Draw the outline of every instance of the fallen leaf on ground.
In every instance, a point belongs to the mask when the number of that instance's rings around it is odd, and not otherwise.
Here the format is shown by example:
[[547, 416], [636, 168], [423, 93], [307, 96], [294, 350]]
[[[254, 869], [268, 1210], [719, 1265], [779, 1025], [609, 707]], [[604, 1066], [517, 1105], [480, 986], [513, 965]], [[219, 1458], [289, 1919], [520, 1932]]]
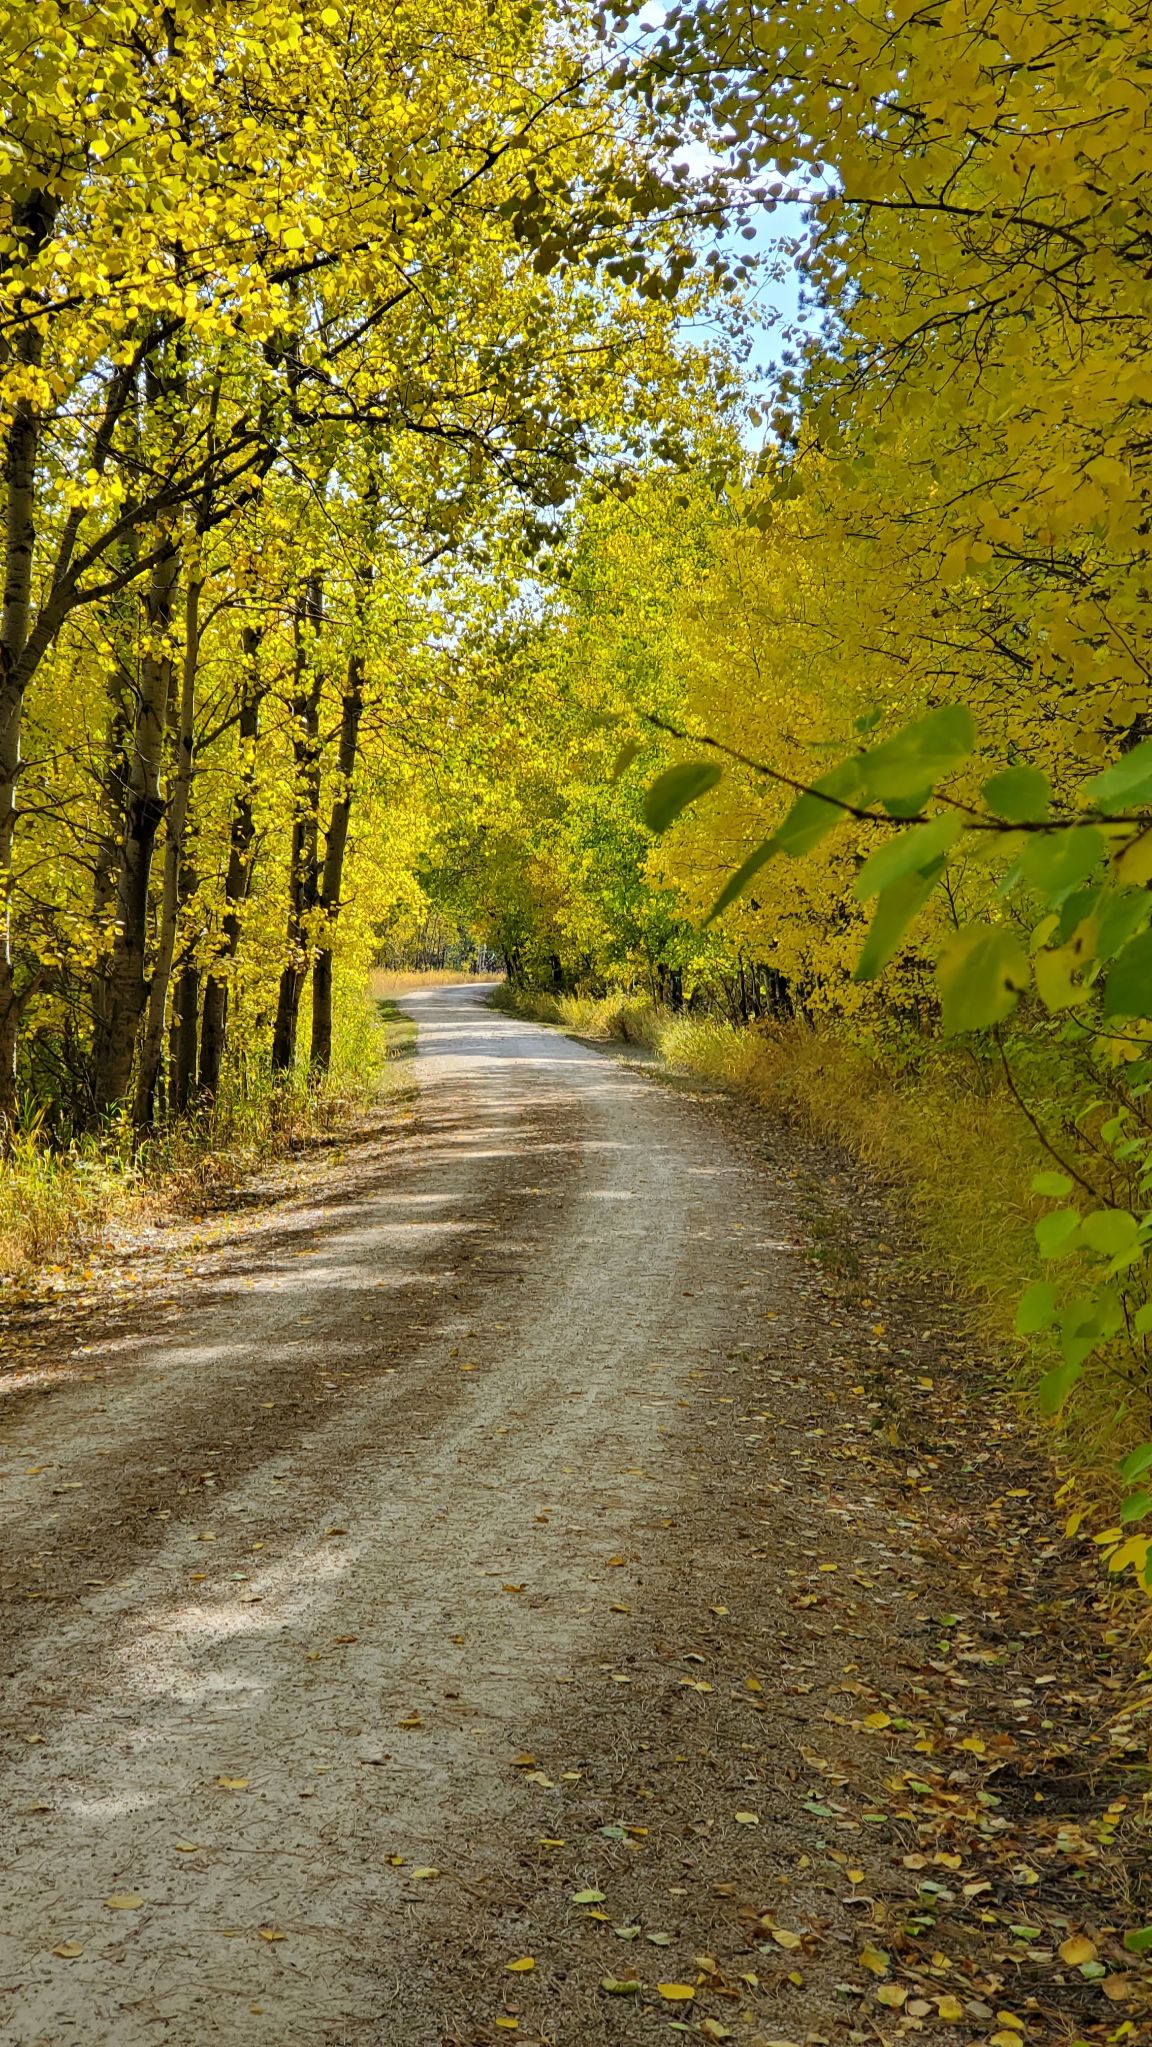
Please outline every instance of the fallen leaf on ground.
[[260, 1927], [257, 1932], [262, 1940], [269, 1942], [276, 1942], [284, 1940], [287, 1936], [280, 1930], [274, 1927]]
[[135, 1892], [124, 1892], [110, 1895], [103, 1900], [106, 1908], [116, 1910], [127, 1910], [139, 1908], [144, 1902], [143, 1894]]
[[535, 1958], [527, 1956], [522, 1956], [507, 1963], [506, 1968], [509, 1972], [518, 1973], [527, 1973], [535, 1969]]
[[1062, 1943], [1058, 1951], [1062, 1960], [1070, 1966], [1077, 1966], [1095, 1959], [1097, 1952], [1095, 1943], [1082, 1933], [1070, 1937]]
[[80, 1943], [72, 1941], [59, 1944], [52, 1949], [52, 1953], [59, 1958], [72, 1959], [81, 1955], [84, 1950]]
[[771, 1937], [778, 1945], [787, 1950], [793, 1950], [799, 1948], [802, 1944], [802, 1936], [789, 1930], [774, 1927], [771, 1931]]
[[660, 1983], [656, 1986], [660, 1995], [668, 2001], [690, 2001], [694, 1999], [696, 1994], [694, 1986], [681, 1983]]

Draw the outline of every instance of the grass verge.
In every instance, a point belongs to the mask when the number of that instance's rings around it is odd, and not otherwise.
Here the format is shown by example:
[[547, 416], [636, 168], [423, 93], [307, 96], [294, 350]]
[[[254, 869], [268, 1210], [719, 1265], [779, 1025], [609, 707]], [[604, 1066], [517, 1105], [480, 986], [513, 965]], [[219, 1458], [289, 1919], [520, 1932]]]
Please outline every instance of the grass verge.
[[341, 1126], [402, 1085], [402, 1068], [392, 1062], [409, 1047], [415, 1030], [392, 1003], [366, 995], [362, 1001], [344, 1005], [338, 1017], [331, 1070], [319, 1083], [302, 1065], [287, 1077], [271, 1075], [265, 1058], [252, 1057], [229, 1069], [213, 1108], [162, 1128], [138, 1146], [126, 1125], [55, 1149], [41, 1142], [35, 1130], [20, 1133], [0, 1167], [0, 1279], [11, 1293], [27, 1292], [43, 1270], [60, 1271], [84, 1259], [109, 1223], [130, 1224], [134, 1217], [183, 1212], [263, 1169], [276, 1157]]

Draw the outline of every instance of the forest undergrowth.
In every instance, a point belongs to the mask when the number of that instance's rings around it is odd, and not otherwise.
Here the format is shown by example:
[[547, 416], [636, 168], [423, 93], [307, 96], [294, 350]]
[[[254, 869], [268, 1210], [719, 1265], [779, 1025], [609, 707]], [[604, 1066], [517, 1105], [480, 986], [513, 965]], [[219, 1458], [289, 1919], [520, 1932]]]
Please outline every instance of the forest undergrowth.
[[192, 1212], [236, 1186], [277, 1157], [338, 1128], [401, 1083], [391, 1055], [400, 1054], [411, 1035], [382, 990], [374, 987], [358, 1002], [344, 1005], [338, 1016], [331, 1068], [321, 1076], [300, 1065], [287, 1075], [274, 1075], [262, 1057], [234, 1064], [216, 1102], [162, 1126], [142, 1144], [125, 1118], [60, 1146], [47, 1146], [34, 1126], [16, 1133], [0, 1179], [0, 1281], [9, 1297], [36, 1290], [44, 1280], [82, 1264], [109, 1226]]

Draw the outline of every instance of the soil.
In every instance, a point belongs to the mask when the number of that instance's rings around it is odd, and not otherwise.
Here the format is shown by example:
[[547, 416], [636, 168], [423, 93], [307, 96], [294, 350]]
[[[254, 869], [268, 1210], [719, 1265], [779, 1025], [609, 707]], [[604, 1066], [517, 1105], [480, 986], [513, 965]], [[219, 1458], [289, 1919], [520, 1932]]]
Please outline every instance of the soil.
[[1152, 2038], [1147, 1963], [1122, 1943], [1152, 1917], [1145, 1809], [1149, 1694], [1137, 1628], [1053, 1512], [1051, 1475], [946, 1287], [922, 1274], [890, 1200], [857, 1166], [738, 1105], [489, 1009], [476, 985], [406, 996], [420, 1035], [411, 1091], [216, 1215], [115, 1242], [76, 1288], [10, 1314], [0, 1395], [4, 1489], [0, 2042], [15, 2047], [269, 2042], [269, 2047], [485, 2047], [502, 2039], [596, 2047], [688, 2036], [745, 2043], [1146, 2041]]

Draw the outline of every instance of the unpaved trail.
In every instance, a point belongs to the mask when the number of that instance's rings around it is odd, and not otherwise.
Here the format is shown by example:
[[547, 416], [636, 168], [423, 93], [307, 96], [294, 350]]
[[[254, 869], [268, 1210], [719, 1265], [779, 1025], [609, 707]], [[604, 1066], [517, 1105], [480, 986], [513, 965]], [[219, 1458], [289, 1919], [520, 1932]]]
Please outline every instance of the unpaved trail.
[[[663, 2038], [670, 2023], [737, 2040], [990, 2039], [1002, 1999], [1027, 2039], [1081, 2038], [1136, 1992], [1074, 1981], [1051, 2009], [1010, 1967], [1010, 1933], [989, 1959], [955, 1933], [933, 1963], [900, 1928], [919, 1902], [931, 1950], [944, 1906], [920, 1894], [917, 1867], [971, 1876], [960, 1820], [973, 1798], [966, 1675], [933, 1720], [944, 1754], [928, 1833], [895, 1765], [898, 1666], [925, 1702], [962, 1594], [935, 1598], [936, 1558], [963, 1533], [944, 1492], [873, 1461], [868, 1375], [890, 1347], [874, 1309], [843, 1315], [798, 1243], [796, 1180], [752, 1160], [703, 1107], [558, 1034], [492, 1014], [475, 987], [432, 990], [406, 1000], [420, 1027], [417, 1104], [322, 1188], [208, 1260], [172, 1306], [85, 1327], [83, 1353], [43, 1397], [16, 1355], [3, 1428], [5, 1685], [1, 1729], [0, 2042], [15, 2047], [269, 2042], [269, 2047], [546, 2040], [568, 2047]], [[1002, 1761], [1023, 1763], [1047, 1702], [1026, 1675]], [[1000, 1924], [996, 1887], [980, 1870], [965, 1925]], [[905, 1981], [905, 2010], [873, 1999], [884, 1965]], [[1081, 1925], [1084, 1901], [1059, 1894], [1055, 1927]], [[1057, 1640], [1081, 1583], [1051, 1601]]]

